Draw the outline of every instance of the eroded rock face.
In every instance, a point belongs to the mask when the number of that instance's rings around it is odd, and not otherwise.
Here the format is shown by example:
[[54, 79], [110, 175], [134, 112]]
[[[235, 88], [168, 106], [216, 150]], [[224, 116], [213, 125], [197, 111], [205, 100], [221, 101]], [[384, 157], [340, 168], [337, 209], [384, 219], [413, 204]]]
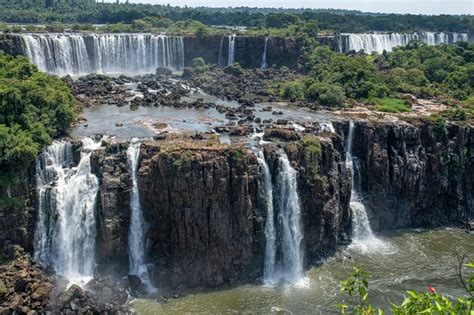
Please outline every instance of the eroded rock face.
[[100, 189], [97, 198], [98, 231], [97, 246], [99, 271], [104, 271], [115, 274], [122, 274], [128, 270], [128, 231], [130, 223], [130, 208], [131, 188], [132, 184], [126, 155], [127, 143], [122, 144], [113, 144], [104, 149], [96, 151], [92, 154], [91, 160], [93, 172], [98, 176], [100, 183]]
[[361, 163], [362, 187], [369, 210], [369, 215], [373, 227], [379, 230], [388, 230], [407, 227], [427, 227], [466, 223], [474, 219], [474, 131], [473, 127], [449, 124], [444, 128], [436, 127], [434, 123], [422, 123], [417, 126], [406, 123], [384, 123], [362, 122], [356, 124], [354, 142], [355, 153]]
[[261, 273], [262, 266], [263, 240], [262, 220], [260, 209], [251, 206], [255, 203], [258, 168], [255, 156], [240, 148], [163, 151], [157, 147], [143, 145], [142, 150], [142, 160], [138, 181], [144, 216], [149, 225], [148, 240], [149, 257], [155, 263], [154, 274], [156, 280], [160, 285], [183, 286], [216, 286], [226, 283], [234, 283], [257, 278]]

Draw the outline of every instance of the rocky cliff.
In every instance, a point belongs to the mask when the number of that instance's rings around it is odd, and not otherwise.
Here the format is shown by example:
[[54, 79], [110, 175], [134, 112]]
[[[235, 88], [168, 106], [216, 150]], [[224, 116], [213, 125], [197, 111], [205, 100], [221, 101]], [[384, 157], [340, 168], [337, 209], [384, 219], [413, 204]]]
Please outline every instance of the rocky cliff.
[[[258, 280], [262, 275], [265, 241], [264, 229], [266, 212], [261, 180], [262, 173], [254, 153], [246, 147], [237, 145], [227, 146], [212, 141], [167, 140], [146, 142], [142, 145], [138, 180], [143, 214], [148, 225], [147, 242], [148, 259], [152, 266], [153, 277], [158, 285], [174, 287], [216, 286]], [[430, 122], [377, 122], [360, 120], [354, 126], [354, 155], [359, 158], [361, 167], [362, 191], [372, 225], [377, 231], [408, 227], [426, 227], [465, 223], [473, 220], [474, 132], [472, 127], [455, 124], [441, 125]], [[264, 153], [273, 178], [277, 178], [279, 149], [285, 150], [293, 166], [298, 171], [298, 192], [300, 197], [304, 230], [304, 249], [306, 267], [335, 252], [338, 244], [347, 242], [350, 229], [350, 212], [348, 207], [351, 185], [350, 175], [345, 165], [344, 136], [347, 132], [347, 123], [335, 123], [337, 133], [302, 134], [278, 128], [266, 130], [265, 139], [272, 142], [264, 146]], [[98, 271], [122, 276], [128, 272], [128, 241], [130, 214], [131, 179], [126, 154], [128, 144], [108, 141], [103, 148], [93, 153], [91, 159], [93, 172], [99, 177], [100, 185], [97, 206], [97, 255]], [[33, 171], [22, 183], [1, 191], [2, 201], [8, 196], [21, 199], [21, 204], [3, 203], [0, 209], [0, 246], [4, 248], [11, 244], [20, 244], [31, 252], [36, 220], [34, 175]]]
[[[265, 201], [262, 193], [260, 169], [254, 153], [245, 147], [233, 146], [210, 146], [202, 142], [180, 142], [145, 142], [141, 149], [141, 157], [138, 179], [143, 214], [148, 225], [147, 248], [149, 262], [153, 265], [152, 272], [157, 285], [174, 287], [215, 286], [258, 280], [262, 275], [265, 242], [264, 227], [266, 215]], [[345, 239], [348, 219], [348, 201], [350, 189], [350, 178], [345, 170], [342, 141], [339, 136], [316, 138], [318, 148], [317, 152], [303, 141], [287, 142], [277, 138], [278, 146], [284, 147], [299, 174], [299, 185], [302, 203], [305, 240], [304, 245], [307, 266], [333, 252], [340, 241]], [[115, 144], [93, 154], [94, 169], [101, 182], [98, 212], [100, 218], [98, 254], [99, 270], [107, 272], [126, 272], [128, 267], [127, 254], [128, 225], [129, 219], [130, 175], [126, 166], [125, 146]], [[277, 143], [265, 146], [265, 152], [275, 178], [277, 173]]]
[[415, 124], [400, 122], [389, 123], [377, 122], [361, 122], [356, 125], [354, 139], [355, 155], [360, 158], [361, 165], [362, 187], [366, 200], [372, 225], [376, 230], [388, 230], [407, 227], [428, 227], [452, 224], [464, 224], [474, 219], [474, 130], [472, 126], [455, 124], [442, 125], [429, 122], [420, 122]]

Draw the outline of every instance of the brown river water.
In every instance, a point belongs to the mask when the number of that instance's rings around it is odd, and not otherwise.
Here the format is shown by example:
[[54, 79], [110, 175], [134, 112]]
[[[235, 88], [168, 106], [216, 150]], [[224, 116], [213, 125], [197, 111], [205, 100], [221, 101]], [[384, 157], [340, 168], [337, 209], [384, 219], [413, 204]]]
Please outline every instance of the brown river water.
[[339, 292], [339, 283], [349, 275], [354, 267], [362, 267], [371, 275], [369, 287], [369, 299], [372, 304], [388, 309], [392, 302], [401, 303], [406, 290], [426, 291], [428, 285], [435, 287], [438, 291], [451, 297], [455, 297], [465, 294], [457, 275], [458, 255], [467, 254], [468, 260], [474, 260], [474, 235], [459, 229], [448, 229], [434, 230], [409, 230], [394, 232], [381, 238], [386, 246], [380, 249], [364, 251], [359, 248], [349, 246], [320, 265], [307, 271], [306, 278], [296, 284], [276, 287], [268, 287], [258, 284], [251, 284], [204, 292], [196, 292], [177, 299], [171, 299], [166, 303], [159, 303], [152, 299], [137, 299], [130, 304], [138, 314], [148, 315], [155, 314], [338, 314], [338, 305], [343, 299]]

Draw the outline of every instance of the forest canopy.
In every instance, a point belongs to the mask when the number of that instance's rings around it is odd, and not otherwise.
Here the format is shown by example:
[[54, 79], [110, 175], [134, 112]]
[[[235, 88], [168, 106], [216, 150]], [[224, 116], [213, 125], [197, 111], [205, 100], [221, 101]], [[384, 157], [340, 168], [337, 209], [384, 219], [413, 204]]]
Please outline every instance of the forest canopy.
[[24, 173], [25, 169], [34, 161], [41, 148], [51, 142], [53, 138], [65, 134], [74, 118], [74, 108], [75, 100], [65, 82], [57, 78], [41, 72], [24, 57], [13, 57], [0, 53], [0, 181], [0, 186], [8, 185]]
[[96, 3], [90, 0], [4, 0], [0, 5], [0, 21], [11, 23], [89, 23], [93, 24], [122, 23], [129, 24], [136, 20], [142, 19], [146, 17], [161, 17], [176, 21], [194, 20], [209, 25], [243, 26], [261, 28], [283, 28], [301, 21], [305, 22], [317, 20], [321, 29], [339, 32], [393, 31], [402, 32], [410, 32], [424, 30], [437, 31], [474, 32], [474, 18], [468, 15], [462, 16], [441, 15], [437, 16], [390, 14], [375, 14], [344, 10], [312, 9], [229, 8], [204, 8], [177, 7], [166, 5], [132, 4], [128, 3]]

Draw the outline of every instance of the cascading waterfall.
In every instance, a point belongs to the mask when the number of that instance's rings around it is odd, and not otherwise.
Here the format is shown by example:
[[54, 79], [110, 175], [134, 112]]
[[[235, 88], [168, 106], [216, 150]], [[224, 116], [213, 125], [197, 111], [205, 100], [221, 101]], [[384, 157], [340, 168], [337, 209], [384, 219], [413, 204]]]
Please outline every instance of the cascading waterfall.
[[85, 137], [82, 141], [81, 159], [78, 165], [74, 167], [73, 145], [66, 141], [57, 141], [43, 150], [36, 163], [38, 200], [39, 204], [38, 219], [35, 235], [35, 259], [45, 266], [52, 266], [58, 274], [65, 276], [71, 284], [83, 284], [93, 278], [95, 266], [95, 249], [96, 227], [95, 204], [99, 186], [98, 178], [91, 172], [91, 165], [90, 161], [91, 151], [99, 148], [101, 143]]
[[[275, 285], [279, 283], [299, 283], [303, 278], [303, 256], [302, 247], [303, 233], [301, 225], [301, 213], [300, 202], [297, 187], [297, 173], [291, 165], [286, 154], [282, 150], [278, 159], [278, 174], [276, 180], [275, 187], [276, 194], [274, 194], [274, 187], [272, 183], [272, 178], [269, 167], [265, 159], [263, 151], [259, 148], [256, 153], [258, 162], [263, 172], [262, 184], [265, 200], [267, 215], [264, 234], [266, 239], [264, 270], [264, 281], [266, 285]], [[276, 202], [276, 209], [274, 206], [274, 198]]]
[[72, 34], [16, 34], [25, 55], [43, 71], [58, 75], [77, 75], [97, 72], [102, 73], [126, 72], [133, 73], [155, 72], [157, 67], [164, 67], [176, 70], [184, 70], [184, 42], [181, 36], [172, 36], [145, 34], [94, 34], [90, 35]]
[[133, 185], [131, 200], [131, 218], [129, 234], [129, 274], [138, 276], [146, 286], [149, 293], [155, 292], [156, 291], [149, 276], [149, 272], [145, 260], [146, 247], [145, 244], [146, 240], [145, 238], [147, 227], [143, 217], [140, 200], [137, 178], [137, 174], [139, 167], [140, 150], [141, 144], [134, 139], [127, 150], [127, 157]]
[[268, 67], [267, 60], [267, 51], [268, 37], [265, 37], [264, 42], [264, 48], [262, 56], [261, 67], [262, 69], [266, 69]]
[[235, 62], [235, 49], [236, 35], [234, 34], [228, 36], [228, 59], [227, 66], [230, 66], [234, 64]]
[[352, 214], [352, 243], [358, 248], [364, 251], [385, 249], [387, 244], [375, 237], [372, 231], [365, 207], [363, 203], [363, 200], [359, 192], [361, 188], [361, 180], [359, 163], [357, 158], [352, 155], [354, 122], [350, 120], [346, 146], [346, 167], [351, 171], [352, 177], [352, 186], [350, 202], [350, 207]]
[[222, 36], [220, 42], [219, 48], [218, 61], [217, 63], [219, 67], [223, 67], [224, 65], [222, 60], [223, 58], [223, 54], [224, 40], [224, 36]]
[[461, 41], [468, 41], [468, 35], [464, 33], [447, 33], [424, 32], [420, 33], [372, 33], [374, 34], [365, 33], [357, 34], [353, 33], [341, 34], [339, 41], [339, 48], [341, 52], [345, 52], [353, 50], [358, 51], [363, 50], [367, 53], [377, 52], [381, 54], [384, 50], [389, 52], [393, 50], [394, 47], [406, 45], [412, 41], [418, 41], [426, 43], [429, 45], [452, 44]]
[[301, 225], [301, 213], [300, 202], [297, 187], [297, 172], [291, 165], [286, 154], [282, 150], [278, 160], [279, 172], [277, 177], [278, 215], [278, 228], [281, 233], [281, 250], [282, 258], [280, 262], [280, 281], [283, 280], [287, 282], [295, 282], [299, 280], [303, 277], [303, 256], [302, 247], [303, 233]]
[[272, 179], [269, 167], [265, 159], [264, 153], [262, 149], [258, 147], [257, 156], [257, 160], [263, 172], [263, 177], [262, 181], [266, 207], [267, 211], [267, 218], [264, 231], [266, 241], [265, 246], [264, 273], [264, 280], [266, 284], [270, 284], [276, 272], [276, 238], [275, 219], [273, 203], [273, 192]]

